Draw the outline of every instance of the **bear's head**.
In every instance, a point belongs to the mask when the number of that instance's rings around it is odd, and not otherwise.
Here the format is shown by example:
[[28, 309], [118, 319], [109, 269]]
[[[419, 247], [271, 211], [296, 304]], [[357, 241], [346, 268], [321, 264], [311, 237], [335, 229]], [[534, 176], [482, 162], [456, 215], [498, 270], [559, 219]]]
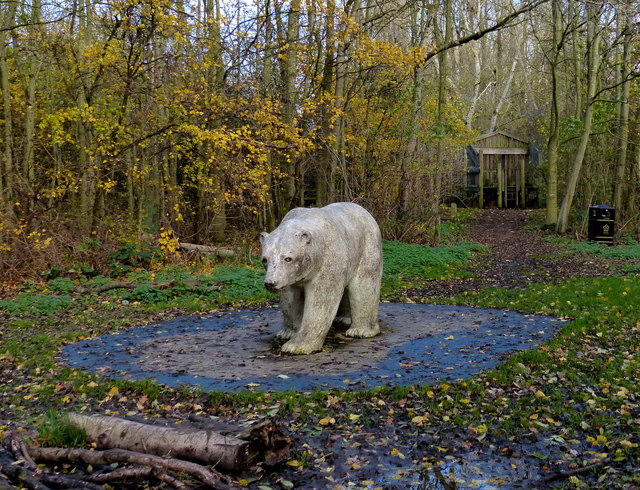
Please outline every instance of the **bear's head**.
[[262, 262], [266, 270], [265, 281], [265, 287], [271, 291], [277, 291], [302, 281], [309, 277], [314, 268], [313, 251], [313, 237], [310, 231], [290, 229], [281, 225], [271, 233], [262, 232], [260, 238], [262, 249]]

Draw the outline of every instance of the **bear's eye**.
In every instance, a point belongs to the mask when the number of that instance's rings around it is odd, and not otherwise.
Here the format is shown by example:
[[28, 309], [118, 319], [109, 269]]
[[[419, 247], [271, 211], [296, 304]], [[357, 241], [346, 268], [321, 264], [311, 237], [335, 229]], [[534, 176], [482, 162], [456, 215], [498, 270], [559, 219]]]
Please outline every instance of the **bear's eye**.
[[267, 263], [268, 263], [268, 259], [267, 258], [263, 258], [262, 260], [262, 264], [266, 267]]
[[290, 257], [285, 257], [284, 261], [288, 263], [290, 263], [293, 259]]

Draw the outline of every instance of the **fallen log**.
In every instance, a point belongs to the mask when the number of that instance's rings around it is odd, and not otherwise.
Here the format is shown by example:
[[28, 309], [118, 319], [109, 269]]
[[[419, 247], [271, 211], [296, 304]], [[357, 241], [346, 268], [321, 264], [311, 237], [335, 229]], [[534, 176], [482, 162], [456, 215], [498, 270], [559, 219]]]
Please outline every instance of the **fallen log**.
[[83, 480], [81, 477], [59, 474], [45, 472], [37, 475], [37, 478], [44, 483], [44, 484], [53, 488], [75, 489], [86, 490], [105, 490], [104, 486]]
[[0, 488], [4, 489], [7, 488], [15, 489], [14, 484], [33, 490], [47, 490], [50, 488], [37, 479], [32, 472], [18, 464], [11, 452], [7, 451], [4, 447], [0, 447]]
[[70, 424], [85, 431], [89, 441], [95, 443], [98, 449], [109, 448], [117, 448], [161, 456], [198, 461], [228, 471], [237, 471], [245, 469], [263, 460], [267, 465], [273, 465], [287, 458], [292, 445], [291, 438], [282, 433], [276, 423], [269, 421], [254, 425], [243, 439], [227, 435], [223, 435], [213, 431], [190, 428], [167, 427], [140, 423], [120, 418], [97, 415], [89, 416], [77, 414], [69, 414], [68, 419]]
[[[125, 289], [134, 289], [142, 285], [160, 289], [171, 287], [179, 284], [183, 284], [190, 287], [196, 287], [201, 285], [203, 281], [195, 279], [191, 280], [174, 280], [159, 281], [146, 284], [126, 281], [114, 281], [98, 286], [89, 288], [81, 286], [76, 286], [74, 289], [75, 292], [84, 294], [87, 293], [102, 293], [114, 289], [124, 288]], [[221, 285], [211, 286], [217, 290], [223, 289]]]
[[152, 467], [152, 471], [148, 473], [161, 478], [169, 470], [186, 473], [202, 482], [210, 488], [226, 490], [231, 487], [222, 481], [225, 477], [214, 471], [199, 464], [172, 458], [168, 458], [121, 449], [110, 449], [102, 451], [98, 451], [74, 448], [52, 448], [30, 447], [30, 454], [37, 462], [71, 463], [76, 464], [81, 463], [93, 465], [107, 465], [115, 463], [121, 463], [135, 464]]
[[108, 448], [119, 448], [147, 454], [199, 461], [209, 465], [231, 471], [246, 468], [255, 462], [258, 456], [249, 442], [232, 437], [219, 435], [213, 432], [182, 428], [166, 427], [140, 423], [115, 417], [96, 415], [88, 416], [70, 413], [67, 418], [72, 425], [86, 432], [88, 440], [96, 444], [99, 449]]
[[253, 442], [258, 447], [261, 454], [261, 461], [267, 466], [274, 466], [289, 459], [289, 454], [293, 444], [292, 439], [281, 431], [277, 423], [271, 420], [267, 420], [247, 426], [240, 426], [214, 420], [200, 415], [190, 414], [187, 419], [198, 428], [202, 430], [213, 431], [222, 435], [231, 436], [236, 438]]
[[[0, 446], [0, 490], [4, 490], [3, 483], [9, 484], [6, 478], [2, 478], [3, 470], [13, 481], [33, 490], [43, 490], [49, 487], [88, 490], [104, 490], [106, 487], [87, 481], [76, 475], [57, 474], [47, 468], [38, 467], [32, 458], [26, 444], [18, 434], [12, 431], [5, 439], [8, 450]], [[7, 469], [7, 461], [12, 468]], [[9, 486], [13, 489], [17, 487]]]
[[184, 250], [197, 252], [215, 255], [220, 256], [234, 256], [235, 254], [234, 250], [226, 248], [196, 244], [184, 242], [178, 242], [179, 247]]

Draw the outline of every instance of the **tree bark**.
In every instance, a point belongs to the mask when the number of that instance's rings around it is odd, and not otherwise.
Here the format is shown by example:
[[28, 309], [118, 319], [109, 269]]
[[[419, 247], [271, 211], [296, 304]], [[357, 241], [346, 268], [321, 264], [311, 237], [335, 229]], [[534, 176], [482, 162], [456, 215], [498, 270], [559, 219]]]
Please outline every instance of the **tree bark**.
[[36, 109], [37, 100], [36, 96], [37, 78], [41, 63], [35, 53], [39, 42], [40, 42], [39, 35], [40, 28], [38, 24], [41, 16], [41, 0], [32, 0], [31, 13], [31, 21], [33, 25], [29, 27], [28, 31], [30, 37], [29, 42], [32, 53], [30, 59], [27, 63], [26, 84], [26, 92], [27, 98], [26, 102], [25, 115], [24, 155], [22, 165], [22, 170], [23, 178], [28, 189], [32, 189], [35, 184], [34, 180], [35, 174], [34, 147], [35, 131]]
[[335, 191], [335, 180], [336, 160], [333, 154], [333, 145], [331, 141], [334, 135], [331, 119], [333, 115], [334, 78], [336, 61], [335, 52], [336, 44], [334, 23], [336, 14], [335, 0], [327, 0], [326, 7], [324, 54], [324, 61], [322, 79], [320, 86], [320, 91], [323, 96], [321, 121], [322, 131], [320, 144], [319, 161], [317, 176], [317, 203], [319, 207], [333, 202]]
[[[210, 142], [206, 142], [204, 154], [204, 173], [208, 184], [198, 186], [198, 215], [200, 222], [198, 237], [201, 242], [212, 240], [220, 242], [225, 240], [226, 226], [226, 207], [225, 190], [222, 177], [222, 168], [210, 168], [216, 166], [214, 160], [214, 150]], [[224, 69], [222, 55], [222, 42], [220, 26], [221, 18], [219, 0], [206, 0], [204, 22], [207, 37], [206, 66], [207, 101], [212, 100], [221, 93], [224, 80]], [[207, 129], [211, 131], [221, 126], [216, 114], [212, 113], [208, 115]]]
[[30, 447], [29, 452], [36, 461], [62, 463], [83, 463], [93, 465], [109, 465], [115, 463], [128, 463], [149, 466], [160, 472], [170, 470], [188, 473], [204, 483], [208, 488], [221, 489], [229, 489], [228, 485], [220, 481], [220, 475], [199, 464], [172, 458], [168, 458], [122, 449], [111, 449], [99, 451], [71, 448], [52, 448]]
[[517, 56], [514, 56], [507, 78], [504, 83], [502, 91], [499, 96], [496, 102], [491, 118], [489, 128], [489, 134], [495, 131], [497, 124], [498, 118], [509, 95], [511, 88], [516, 67], [519, 60]]
[[595, 105], [595, 100], [600, 60], [600, 49], [601, 31], [598, 25], [598, 7], [587, 3], [587, 40], [589, 52], [588, 61], [588, 79], [587, 106], [583, 120], [583, 128], [579, 145], [575, 157], [558, 217], [557, 230], [561, 233], [566, 233], [568, 226], [569, 216], [588, 143], [589, 142]]
[[622, 53], [619, 74], [622, 85], [620, 94], [621, 98], [619, 108], [618, 135], [618, 149], [616, 169], [616, 176], [614, 183], [613, 202], [618, 214], [619, 220], [623, 217], [625, 209], [623, 207], [623, 192], [628, 188], [625, 176], [627, 169], [627, 155], [629, 132], [629, 109], [630, 83], [628, 75], [630, 58], [632, 35], [629, 16], [622, 4], [618, 7], [623, 11], [620, 15], [623, 26], [623, 38]]
[[247, 468], [258, 460], [259, 455], [254, 445], [247, 441], [230, 436], [224, 436], [210, 431], [157, 426], [149, 425], [118, 418], [98, 415], [88, 416], [70, 413], [69, 422], [75, 427], [85, 430], [89, 441], [97, 444], [98, 449], [109, 448], [122, 449], [159, 456], [170, 456], [174, 458], [198, 461], [221, 469], [233, 471]]
[[559, 141], [559, 109], [560, 93], [557, 73], [560, 54], [563, 41], [561, 19], [561, 10], [560, 0], [553, 0], [552, 5], [552, 29], [553, 33], [551, 50], [548, 56], [551, 78], [551, 100], [549, 130], [549, 137], [547, 146], [548, 154], [547, 187], [546, 216], [545, 223], [550, 226], [556, 224], [558, 217], [558, 163]]
[[[412, 77], [409, 87], [411, 98], [406, 126], [406, 143], [401, 156], [397, 198], [396, 219], [401, 220], [405, 218], [409, 212], [409, 206], [411, 199], [412, 182], [411, 175], [411, 168], [417, 157], [420, 116], [424, 98], [423, 89], [424, 68], [416, 62], [412, 68]], [[424, 31], [425, 27], [422, 23], [423, 17], [421, 9], [426, 7], [418, 3], [412, 3], [410, 7], [411, 48], [419, 48], [424, 45], [425, 35]], [[438, 25], [433, 25], [438, 38]]]
[[6, 11], [3, 16], [1, 25], [0, 36], [0, 89], [2, 93], [4, 128], [4, 164], [0, 172], [0, 197], [4, 198], [6, 204], [5, 208], [10, 215], [13, 215], [14, 194], [16, 177], [14, 168], [13, 153], [13, 121], [11, 103], [9, 68], [7, 57], [7, 46], [11, 27], [13, 26], [17, 9], [18, 0], [12, 0], [7, 3]]
[[[299, 43], [299, 21], [301, 6], [300, 0], [291, 0], [288, 18], [286, 37], [286, 44], [283, 77], [283, 103], [284, 123], [288, 125], [292, 131], [295, 125], [295, 115], [297, 99], [296, 87], [298, 47]], [[297, 178], [298, 174], [297, 163], [295, 159], [290, 157], [286, 165], [285, 198], [285, 202], [286, 210], [280, 210], [282, 215], [289, 209], [296, 205], [296, 197], [299, 191], [302, 196], [304, 190], [298, 190], [297, 185]]]
[[188, 251], [192, 251], [210, 254], [226, 257], [234, 256], [235, 252], [231, 249], [219, 247], [195, 244], [184, 242], [177, 242], [180, 248]]
[[[445, 148], [444, 141], [447, 132], [446, 125], [446, 116], [445, 112], [448, 98], [448, 89], [447, 82], [449, 75], [449, 53], [443, 50], [438, 56], [438, 96], [436, 130], [437, 134], [436, 161], [436, 166], [433, 178], [433, 192], [431, 197], [430, 210], [431, 214], [438, 217], [438, 212], [441, 196], [442, 181], [445, 164]], [[444, 0], [444, 11], [445, 22], [444, 31], [444, 44], [448, 44], [451, 40], [452, 36], [452, 4], [451, 0]]]

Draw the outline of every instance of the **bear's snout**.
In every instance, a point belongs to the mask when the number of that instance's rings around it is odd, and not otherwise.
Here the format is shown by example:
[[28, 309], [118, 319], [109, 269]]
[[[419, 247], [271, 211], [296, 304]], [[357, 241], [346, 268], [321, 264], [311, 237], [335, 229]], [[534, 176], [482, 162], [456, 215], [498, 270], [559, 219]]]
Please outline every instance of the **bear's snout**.
[[275, 292], [279, 289], [276, 282], [274, 281], [265, 281], [265, 288], [271, 292]]

